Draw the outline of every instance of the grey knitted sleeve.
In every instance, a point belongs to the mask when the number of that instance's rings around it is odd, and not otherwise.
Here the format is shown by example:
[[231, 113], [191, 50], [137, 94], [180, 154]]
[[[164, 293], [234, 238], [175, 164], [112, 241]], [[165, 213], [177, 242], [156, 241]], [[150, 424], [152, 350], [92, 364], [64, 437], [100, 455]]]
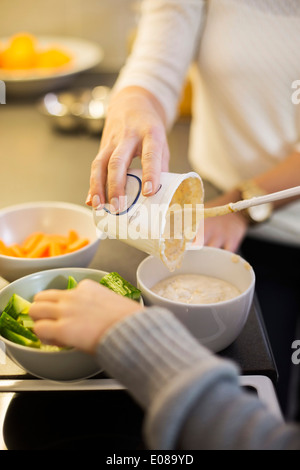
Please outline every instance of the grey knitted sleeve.
[[147, 444], [150, 449], [235, 449], [300, 448], [300, 435], [297, 427], [286, 425], [273, 416], [258, 399], [241, 391], [238, 378], [239, 370], [232, 362], [219, 358], [200, 345], [171, 313], [163, 309], [151, 307], [126, 319], [109, 330], [98, 346], [97, 354], [100, 362], [109, 375], [115, 378], [125, 386], [134, 398], [145, 410], [145, 435]]

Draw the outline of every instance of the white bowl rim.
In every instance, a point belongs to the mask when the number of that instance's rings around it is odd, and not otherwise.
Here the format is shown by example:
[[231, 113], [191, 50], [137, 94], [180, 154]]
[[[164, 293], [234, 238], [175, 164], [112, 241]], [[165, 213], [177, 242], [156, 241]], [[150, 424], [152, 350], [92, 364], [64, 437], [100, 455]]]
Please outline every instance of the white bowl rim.
[[9, 206], [4, 207], [0, 209], [0, 214], [26, 208], [50, 206], [56, 206], [68, 208], [72, 208], [78, 210], [79, 210], [85, 213], [89, 213], [93, 212], [89, 208], [82, 206], [79, 204], [72, 203], [70, 202], [50, 200], [45, 200], [47, 201], [32, 201], [16, 204]]
[[[156, 259], [155, 256], [150, 255], [145, 258], [139, 265], [137, 269], [137, 280], [140, 285], [144, 290], [149, 292], [153, 297], [159, 301], [163, 301], [171, 305], [178, 305], [196, 309], [196, 308], [213, 307], [217, 307], [221, 305], [229, 305], [242, 298], [248, 295], [254, 286], [256, 277], [253, 268], [244, 258], [237, 254], [224, 249], [212, 247], [205, 246], [198, 251], [204, 249], [208, 251], [228, 252], [229, 254], [239, 256], [240, 259], [249, 265], [249, 271], [251, 274], [252, 279], [250, 284], [246, 290], [242, 292], [237, 296], [231, 299], [223, 301], [206, 304], [189, 304], [182, 302], [173, 300], [160, 296], [147, 287], [141, 279], [140, 275], [140, 271], [145, 263], [151, 259]], [[170, 277], [177, 274], [170, 273]]]
[[[83, 206], [78, 205], [73, 203], [57, 201], [40, 201], [36, 202], [30, 202], [14, 205], [1, 209], [0, 210], [0, 216], [9, 213], [23, 209], [40, 208], [53, 208], [72, 209], [80, 212], [91, 217], [91, 221], [93, 219], [93, 215], [91, 209], [86, 208]], [[100, 242], [100, 238], [98, 237], [94, 240], [89, 242], [89, 244], [79, 249], [74, 252], [56, 256], [49, 258], [22, 258], [0, 254], [0, 259], [8, 260], [8, 259], [16, 261], [22, 263], [38, 263], [42, 261], [47, 263], [47, 260], [51, 260], [55, 259], [59, 260], [63, 259], [67, 259], [76, 253], [81, 253], [88, 250], [93, 245]]]

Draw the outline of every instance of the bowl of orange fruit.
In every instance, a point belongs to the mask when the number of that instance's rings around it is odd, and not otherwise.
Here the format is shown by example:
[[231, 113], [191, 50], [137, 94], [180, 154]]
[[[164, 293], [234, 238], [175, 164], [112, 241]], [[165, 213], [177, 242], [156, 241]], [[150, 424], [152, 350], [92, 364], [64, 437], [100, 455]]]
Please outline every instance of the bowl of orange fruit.
[[100, 237], [95, 227], [92, 212], [89, 208], [72, 203], [55, 201], [41, 201], [24, 203], [7, 207], [0, 210], [0, 276], [10, 282], [29, 274], [54, 268], [77, 267], [88, 267], [95, 255], [100, 241]]
[[94, 67], [100, 63], [103, 57], [103, 52], [100, 46], [89, 41], [81, 39], [69, 37], [39, 37], [27, 32], [19, 32], [7, 38], [0, 38], [0, 79], [4, 81], [8, 92], [16, 94], [37, 93], [35, 94], [43, 93], [64, 85], [77, 74]]

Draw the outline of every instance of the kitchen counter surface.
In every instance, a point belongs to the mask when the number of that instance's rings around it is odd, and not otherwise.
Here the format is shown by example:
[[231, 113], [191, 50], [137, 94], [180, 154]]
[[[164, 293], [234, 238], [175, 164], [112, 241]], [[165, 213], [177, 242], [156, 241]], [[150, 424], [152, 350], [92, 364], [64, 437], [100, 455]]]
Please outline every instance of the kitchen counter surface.
[[[64, 201], [84, 205], [89, 183], [90, 166], [99, 146], [100, 138], [86, 134], [67, 134], [54, 130], [46, 119], [37, 111], [36, 99], [11, 99], [7, 96], [7, 105], [0, 105], [0, 141], [1, 165], [0, 208], [23, 202], [42, 200], [51, 200]], [[269, 377], [274, 384], [277, 379], [277, 373], [258, 305], [255, 301], [247, 322], [241, 335], [231, 346], [220, 354], [234, 360], [240, 365], [242, 375], [263, 375]], [[117, 240], [103, 240], [93, 261], [91, 267], [107, 271], [117, 270], [132, 283], [136, 283], [135, 275], [137, 266], [147, 255]], [[189, 119], [179, 119], [169, 136], [171, 155], [170, 171], [181, 173], [191, 170], [187, 160], [187, 151], [189, 128]], [[1, 362], [1, 349], [0, 351], [0, 379], [33, 379], [8, 360]], [[84, 74], [72, 85], [112, 85], [115, 76], [109, 75]], [[140, 163], [135, 161], [133, 167]]]

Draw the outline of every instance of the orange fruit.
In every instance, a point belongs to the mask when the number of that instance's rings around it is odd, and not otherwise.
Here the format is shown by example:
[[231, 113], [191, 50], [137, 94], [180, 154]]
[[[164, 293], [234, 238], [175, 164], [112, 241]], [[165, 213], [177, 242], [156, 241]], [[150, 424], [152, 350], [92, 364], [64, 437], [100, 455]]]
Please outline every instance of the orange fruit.
[[51, 68], [60, 67], [70, 62], [71, 58], [69, 54], [64, 51], [54, 47], [43, 51], [38, 54], [37, 61], [37, 67], [47, 68]]
[[21, 32], [12, 36], [10, 40], [10, 47], [18, 49], [23, 48], [27, 50], [34, 51], [36, 47], [37, 40], [34, 35], [31, 34], [26, 32]]
[[0, 42], [0, 69], [2, 66], [2, 54], [4, 50], [4, 46], [3, 43]]
[[25, 69], [34, 67], [36, 64], [37, 55], [36, 52], [36, 40], [34, 36], [28, 33], [20, 33], [15, 35], [11, 38], [7, 47], [2, 51], [1, 58], [1, 66], [8, 69]]

